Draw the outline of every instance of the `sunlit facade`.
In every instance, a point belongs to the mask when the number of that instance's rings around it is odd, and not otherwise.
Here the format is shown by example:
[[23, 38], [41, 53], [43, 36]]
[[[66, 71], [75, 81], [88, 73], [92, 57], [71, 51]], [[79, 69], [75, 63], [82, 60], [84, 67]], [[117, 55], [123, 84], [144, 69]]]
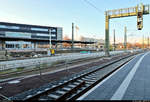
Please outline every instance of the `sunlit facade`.
[[[51, 39], [58, 40], [62, 40], [62, 28], [60, 27], [54, 27], [42, 26], [34, 25], [20, 24], [12, 23], [0, 22], [0, 37], [12, 38], [16, 38], [33, 39], [41, 39], [48, 40], [50, 38], [50, 34], [51, 34]], [[2, 46], [4, 43], [5, 45], [5, 49], [32, 49], [36, 47], [36, 48], [40, 48], [41, 45], [46, 48], [48, 48], [49, 44], [50, 43], [42, 42], [37, 42], [36, 41], [36, 46], [34, 46], [35, 43], [31, 42], [33, 41], [6, 41], [4, 42], [0, 41], [0, 49], [4, 48]], [[49, 30], [52, 32], [50, 33], [49, 34]]]

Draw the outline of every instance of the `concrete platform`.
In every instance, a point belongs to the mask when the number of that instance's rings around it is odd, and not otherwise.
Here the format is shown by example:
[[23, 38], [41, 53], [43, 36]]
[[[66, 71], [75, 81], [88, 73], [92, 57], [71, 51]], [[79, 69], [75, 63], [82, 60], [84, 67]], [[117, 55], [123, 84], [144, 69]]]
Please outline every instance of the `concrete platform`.
[[150, 52], [146, 52], [148, 53], [141, 54], [136, 57], [128, 63], [121, 68], [115, 72], [110, 76], [105, 79], [100, 83], [96, 86], [90, 90], [85, 94], [77, 99], [80, 100], [150, 100]]
[[[98, 52], [96, 53], [84, 54], [76, 53], [70, 54], [72, 53], [67, 54], [63, 54], [58, 56], [46, 57], [41, 58], [31, 59], [18, 60], [6, 61], [0, 62], [0, 71], [9, 69], [13, 69], [21, 67], [29, 68], [27, 67], [38, 65], [39, 63], [41, 64], [46, 63], [50, 64], [54, 63], [58, 61], [66, 61], [66, 60], [68, 61], [80, 59], [85, 58], [93, 58], [100, 57], [105, 55], [104, 52]], [[120, 54], [125, 52], [123, 51], [114, 51], [110, 52], [111, 55]]]

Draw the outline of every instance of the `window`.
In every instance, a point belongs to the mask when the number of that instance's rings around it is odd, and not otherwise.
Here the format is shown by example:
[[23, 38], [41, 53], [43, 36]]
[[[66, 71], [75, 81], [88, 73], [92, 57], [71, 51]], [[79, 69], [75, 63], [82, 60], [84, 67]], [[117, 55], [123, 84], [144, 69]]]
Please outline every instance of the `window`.
[[56, 29], [51, 29], [51, 32], [56, 32]]
[[19, 29], [19, 27], [15, 26], [6, 26], [6, 28], [11, 29]]
[[5, 36], [8, 37], [18, 37], [21, 38], [19, 37], [24, 38], [31, 38], [31, 33], [27, 33], [17, 32], [6, 32]]
[[14, 48], [14, 44], [6, 44], [6, 48]]
[[48, 31], [48, 29], [46, 28], [31, 28], [31, 30], [40, 31]]
[[0, 25], [0, 28], [6, 28], [6, 26], [4, 25]]
[[[50, 35], [48, 34], [36, 34], [37, 36], [46, 37], [50, 37]], [[51, 34], [51, 37], [56, 37], [56, 34]]]
[[51, 37], [56, 37], [56, 35], [54, 34], [52, 34]]
[[44, 36], [49, 37], [49, 34], [35, 34], [38, 36]]
[[25, 26], [18, 27], [22, 30], [31, 30], [31, 27], [26, 26]]
[[2, 25], [0, 25], [0, 28], [4, 28], [11, 29], [19, 29], [19, 27], [15, 26]]

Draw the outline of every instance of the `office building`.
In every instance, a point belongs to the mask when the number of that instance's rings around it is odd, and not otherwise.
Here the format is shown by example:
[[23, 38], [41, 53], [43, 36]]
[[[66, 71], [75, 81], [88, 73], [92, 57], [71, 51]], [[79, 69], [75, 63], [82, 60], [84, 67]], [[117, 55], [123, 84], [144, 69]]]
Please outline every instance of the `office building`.
[[[17, 39], [15, 38], [31, 39], [31, 41], [22, 41], [24, 40], [18, 41], [1, 41], [0, 39], [0, 49], [25, 49], [42, 48], [48, 48], [49, 44], [48, 42], [36, 42], [36, 45], [35, 42], [32, 42], [32, 38], [33, 40], [38, 39], [48, 40], [50, 36], [49, 34], [51, 34], [51, 39], [54, 40], [62, 40], [63, 36], [63, 31], [61, 27], [54, 27], [44, 26], [36, 25], [22, 24], [12, 23], [4, 22], [0, 22], [0, 38], [13, 38]], [[57, 43], [53, 43], [53, 42], [51, 43], [55, 45]], [[49, 33], [49, 29], [50, 31], [52, 33]]]

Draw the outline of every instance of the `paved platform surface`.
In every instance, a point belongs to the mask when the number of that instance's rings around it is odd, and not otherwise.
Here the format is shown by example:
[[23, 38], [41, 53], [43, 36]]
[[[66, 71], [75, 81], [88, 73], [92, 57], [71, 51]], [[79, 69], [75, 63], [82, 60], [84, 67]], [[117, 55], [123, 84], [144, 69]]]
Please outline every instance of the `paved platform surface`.
[[77, 99], [80, 100], [150, 100], [150, 52], [146, 52], [146, 53], [138, 55], [128, 63], [121, 68], [115, 72], [110, 76], [105, 79], [100, 83], [96, 86], [90, 90], [85, 94]]

